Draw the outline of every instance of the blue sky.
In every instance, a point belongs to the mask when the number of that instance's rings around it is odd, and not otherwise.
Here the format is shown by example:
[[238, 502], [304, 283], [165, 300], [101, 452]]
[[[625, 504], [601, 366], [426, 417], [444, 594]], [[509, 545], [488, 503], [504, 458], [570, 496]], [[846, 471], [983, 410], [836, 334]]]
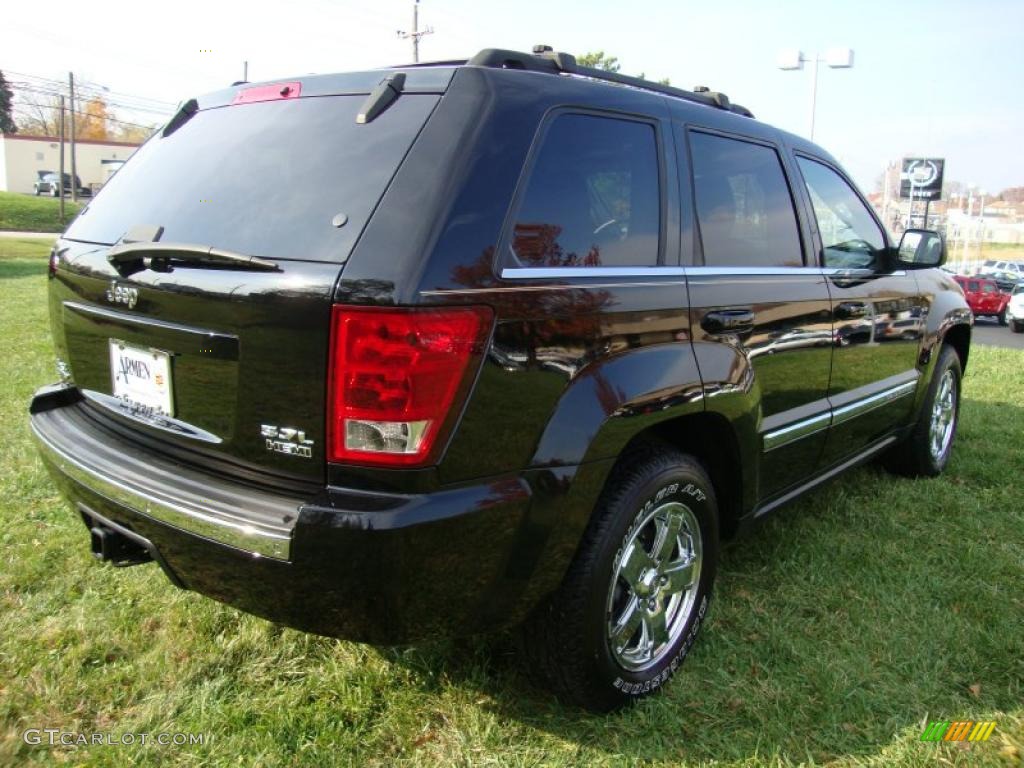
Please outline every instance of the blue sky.
[[[798, 48], [809, 54], [841, 46], [855, 49], [855, 67], [846, 71], [821, 67], [815, 139], [839, 158], [868, 192], [887, 161], [909, 154], [946, 157], [948, 178], [977, 184], [992, 193], [1024, 181], [1024, 4], [1023, 0], [844, 2], [781, 0], [774, 2], [675, 2], [422, 0], [420, 22], [436, 29], [421, 45], [424, 59], [464, 57], [483, 47], [528, 48], [539, 41], [573, 53], [602, 49], [619, 57], [624, 72], [664, 77], [681, 86], [708, 85], [752, 109], [758, 118], [803, 135], [807, 130], [811, 71], [783, 72], [775, 67], [781, 49]], [[148, 5], [124, 0], [95, 4], [57, 0], [55, 14], [20, 3], [5, 12], [5, 29], [0, 35], [0, 69], [59, 78], [73, 68], [77, 76], [117, 91], [171, 101], [223, 86], [241, 75], [241, 60], [249, 59], [251, 79], [270, 79], [308, 72], [326, 72], [408, 61], [409, 44], [398, 39], [394, 31], [411, 26], [411, 0], [296, 0], [286, 3], [179, 1], [172, 5]], [[52, 27], [54, 17], [65, 19], [63, 26]]]

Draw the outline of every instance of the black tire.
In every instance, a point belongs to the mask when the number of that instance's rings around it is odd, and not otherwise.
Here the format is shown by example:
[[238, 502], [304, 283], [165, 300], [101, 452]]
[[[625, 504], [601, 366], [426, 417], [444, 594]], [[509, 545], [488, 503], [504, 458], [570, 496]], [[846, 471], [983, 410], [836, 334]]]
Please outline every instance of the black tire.
[[1005, 307], [997, 317], [1000, 326], [1006, 326], [1008, 322], [1007, 319], [1007, 312]]
[[1010, 323], [1011, 331], [1015, 333], [1024, 333], [1024, 321], [1012, 320]]
[[[539, 606], [522, 627], [521, 642], [532, 678], [564, 700], [596, 712], [608, 712], [657, 691], [670, 678], [691, 648], [708, 609], [718, 558], [718, 511], [713, 486], [703, 466], [694, 458], [667, 447], [646, 446], [622, 458], [605, 487], [578, 550], [559, 589]], [[637, 590], [630, 589], [616, 566], [632, 559], [628, 553], [648, 558]], [[612, 648], [612, 621], [625, 603], [621, 616], [642, 616], [635, 632], [625, 629], [620, 637], [623, 647]], [[635, 638], [638, 653], [650, 651], [649, 667], [629, 670], [619, 658]], [[679, 576], [684, 573], [679, 564], [688, 569], [680, 581], [693, 581], [672, 597], [673, 584], [660, 568]], [[660, 623], [667, 639], [645, 648], [648, 627], [653, 637]], [[658, 552], [654, 552], [657, 541], [673, 541]], [[649, 528], [657, 532], [649, 544], [644, 543]], [[661, 532], [676, 530], [675, 539]], [[644, 548], [642, 555], [635, 550], [638, 543]], [[698, 528], [700, 537], [687, 535]], [[674, 529], [670, 521], [682, 521]], [[697, 568], [685, 565], [696, 561]]]
[[[884, 463], [887, 469], [896, 473], [911, 477], [939, 475], [948, 463], [951, 454], [959, 419], [962, 372], [959, 356], [951, 346], [944, 345], [941, 349], [920, 413], [911, 433], [906, 439], [892, 448], [887, 455]], [[941, 450], [934, 450], [932, 429], [937, 399], [947, 372], [952, 378], [953, 389], [952, 406], [952, 424], [947, 438], [941, 441]]]

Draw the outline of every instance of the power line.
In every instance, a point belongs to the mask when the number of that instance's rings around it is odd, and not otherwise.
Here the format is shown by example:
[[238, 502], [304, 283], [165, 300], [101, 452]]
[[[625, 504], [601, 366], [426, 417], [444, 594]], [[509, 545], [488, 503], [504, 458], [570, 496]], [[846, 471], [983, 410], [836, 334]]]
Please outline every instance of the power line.
[[[175, 108], [177, 104], [146, 96], [115, 91], [107, 89], [103, 86], [97, 84], [90, 81], [85, 81], [85, 87], [98, 89], [114, 95], [167, 107], [171, 109]], [[62, 87], [66, 86], [66, 82], [62, 79], [50, 78], [43, 76], [9, 70], [4, 70], [6, 73], [29, 79], [42, 81]]]
[[[9, 84], [14, 90], [39, 95], [54, 97], [66, 95], [64, 91], [23, 84], [17, 81], [10, 81]], [[106, 99], [101, 94], [97, 97], [108, 106], [135, 112], [139, 112], [166, 117], [170, 115], [169, 111], [141, 108], [132, 105]], [[88, 100], [92, 100], [92, 95], [87, 93], [83, 94], [76, 86], [76, 93]]]
[[[148, 130], [154, 130], [159, 126], [135, 123], [108, 116], [93, 114], [76, 109], [73, 113], [78, 116], [107, 121]], [[20, 114], [34, 120], [39, 120], [38, 116], [22, 108], [16, 107], [12, 109], [13, 113]], [[65, 112], [71, 113], [71, 109], [65, 108]], [[59, 109], [57, 106], [53, 109]]]
[[[76, 93], [87, 100], [99, 99], [109, 106], [135, 112], [158, 115], [162, 117], [167, 117], [171, 114], [172, 110], [157, 109], [139, 106], [107, 98], [103, 93], [85, 92], [76, 87]], [[55, 97], [68, 94], [66, 90], [59, 90], [52, 87], [45, 87], [19, 81], [8, 81], [13, 90]]]
[[[127, 110], [169, 116], [177, 105], [148, 97], [113, 91], [92, 83], [88, 83], [75, 88], [86, 98], [99, 98], [112, 106], [116, 106]], [[50, 95], [66, 95], [68, 85], [63, 81], [36, 75], [7, 70], [7, 73], [23, 79], [8, 81], [12, 87], [45, 91]]]

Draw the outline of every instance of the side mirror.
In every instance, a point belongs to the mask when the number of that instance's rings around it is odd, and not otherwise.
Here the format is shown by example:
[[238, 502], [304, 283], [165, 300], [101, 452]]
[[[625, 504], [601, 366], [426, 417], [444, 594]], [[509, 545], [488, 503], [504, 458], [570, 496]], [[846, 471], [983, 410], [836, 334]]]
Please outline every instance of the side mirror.
[[896, 254], [896, 266], [906, 269], [924, 269], [937, 267], [945, 263], [947, 255], [945, 240], [938, 232], [932, 230], [914, 229], [907, 229], [902, 236]]

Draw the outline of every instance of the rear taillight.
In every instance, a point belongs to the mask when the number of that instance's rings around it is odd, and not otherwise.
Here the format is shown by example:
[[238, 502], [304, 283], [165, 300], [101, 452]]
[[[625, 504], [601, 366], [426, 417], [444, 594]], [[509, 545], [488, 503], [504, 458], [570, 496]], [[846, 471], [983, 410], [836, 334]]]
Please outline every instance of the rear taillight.
[[441, 308], [380, 308], [334, 305], [332, 315], [328, 432], [328, 461], [389, 466], [420, 466], [435, 460], [455, 414], [479, 360], [491, 328], [491, 309], [479, 307]]

